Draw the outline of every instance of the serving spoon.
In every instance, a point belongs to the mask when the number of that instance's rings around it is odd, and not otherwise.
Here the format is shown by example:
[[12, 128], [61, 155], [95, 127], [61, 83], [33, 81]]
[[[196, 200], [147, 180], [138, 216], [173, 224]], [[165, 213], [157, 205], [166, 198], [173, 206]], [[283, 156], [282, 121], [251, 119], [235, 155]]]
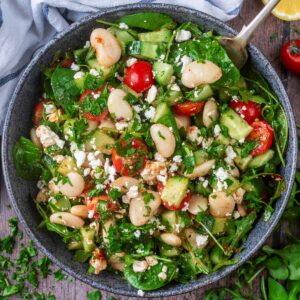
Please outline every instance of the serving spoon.
[[247, 61], [248, 57], [248, 53], [246, 47], [253, 35], [258, 26], [263, 22], [273, 9], [281, 0], [270, 0], [266, 5], [254, 19], [246, 26], [244, 26], [238, 35], [234, 37], [221, 37], [219, 41], [226, 51], [228, 55], [238, 69], [240, 69], [244, 66]]

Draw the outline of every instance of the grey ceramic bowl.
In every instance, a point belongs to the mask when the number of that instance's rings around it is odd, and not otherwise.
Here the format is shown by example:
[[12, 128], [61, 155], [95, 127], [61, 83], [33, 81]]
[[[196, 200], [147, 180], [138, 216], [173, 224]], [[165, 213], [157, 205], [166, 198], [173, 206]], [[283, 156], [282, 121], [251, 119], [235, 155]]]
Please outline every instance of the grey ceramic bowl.
[[[36, 55], [23, 74], [11, 100], [5, 124], [2, 148], [3, 157], [2, 158], [5, 181], [13, 206], [29, 235], [41, 251], [66, 272], [75, 277], [96, 288], [119, 294], [130, 296], [137, 296], [137, 291], [131, 287], [120, 275], [115, 275], [105, 271], [98, 276], [87, 274], [87, 265], [72, 261], [72, 254], [66, 250], [65, 246], [58, 236], [36, 228], [41, 220], [33, 202], [26, 196], [37, 193], [36, 184], [22, 180], [17, 177], [13, 166], [12, 155], [12, 148], [17, 139], [22, 135], [27, 136], [32, 125], [31, 117], [33, 108], [38, 98], [41, 94], [41, 66], [49, 64], [54, 53], [58, 50], [64, 51], [82, 46], [89, 38], [90, 32], [97, 26], [95, 19], [99, 18], [112, 21], [126, 14], [148, 10], [166, 13], [179, 22], [189, 21], [203, 25], [208, 30], [212, 29], [220, 34], [229, 35], [236, 33], [223, 22], [197, 11], [177, 6], [157, 4], [137, 4], [133, 5], [117, 7], [105, 10], [84, 19], [78, 23], [74, 24], [66, 31], [61, 33], [51, 41]], [[287, 189], [276, 203], [275, 211], [269, 221], [265, 222], [261, 219], [256, 224], [245, 243], [243, 251], [235, 256], [240, 259], [239, 263], [224, 268], [212, 274], [205, 276], [200, 275], [198, 279], [185, 284], [173, 283], [156, 291], [148, 292], [144, 296], [154, 297], [175, 295], [191, 291], [217, 281], [232, 272], [246, 261], [259, 249], [275, 227], [286, 205], [291, 189], [295, 171], [297, 158], [297, 139], [294, 118], [288, 97], [280, 80], [270, 64], [258, 49], [250, 44], [249, 51], [251, 62], [256, 69], [261, 72], [278, 96], [288, 117], [289, 125], [289, 141], [286, 156], [286, 167], [280, 171], [285, 178]]]

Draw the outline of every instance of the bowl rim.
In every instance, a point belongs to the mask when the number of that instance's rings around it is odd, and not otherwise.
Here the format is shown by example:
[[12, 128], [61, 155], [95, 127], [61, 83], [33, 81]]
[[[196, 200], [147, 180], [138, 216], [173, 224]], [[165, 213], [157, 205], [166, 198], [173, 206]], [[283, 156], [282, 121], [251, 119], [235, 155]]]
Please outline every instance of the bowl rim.
[[[18, 83], [11, 97], [3, 129], [2, 146], [2, 165], [4, 180], [9, 197], [20, 221], [30, 238], [41, 252], [51, 259], [56, 265], [75, 278], [95, 288], [120, 295], [137, 297], [137, 289], [125, 290], [109, 286], [86, 276], [78, 274], [68, 265], [51, 253], [38, 237], [32, 231], [28, 225], [19, 209], [13, 194], [13, 189], [9, 177], [9, 168], [7, 162], [8, 153], [7, 152], [8, 148], [7, 144], [9, 125], [14, 105], [18, 97], [18, 93], [25, 83], [28, 75], [44, 53], [56, 43], [56, 41], [61, 39], [68, 33], [70, 33], [84, 24], [110, 13], [126, 12], [130, 13], [134, 9], [138, 11], [166, 9], [171, 11], [176, 10], [186, 14], [195, 14], [201, 19], [208, 20], [220, 27], [222, 27], [233, 35], [238, 33], [224, 22], [203, 12], [193, 9], [171, 4], [137, 3], [106, 8], [87, 16], [72, 24], [65, 30], [59, 33], [44, 45], [32, 59], [22, 74]], [[276, 214], [267, 230], [264, 234], [263, 239], [259, 240], [255, 246], [246, 253], [236, 264], [228, 266], [210, 274], [203, 278], [194, 280], [184, 284], [178, 284], [175, 289], [163, 290], [163, 288], [153, 291], [145, 292], [145, 296], [150, 297], [162, 297], [173, 296], [189, 292], [208, 285], [217, 281], [223, 278], [238, 268], [256, 253], [270, 235], [277, 224], [284, 210], [289, 198], [296, 170], [297, 160], [297, 136], [295, 122], [293, 113], [288, 96], [282, 83], [276, 72], [264, 55], [252, 44], [249, 44], [249, 49], [259, 54], [263, 63], [270, 66], [268, 72], [271, 72], [274, 77], [274, 81], [278, 84], [279, 89], [286, 107], [284, 110], [290, 122], [289, 131], [289, 135], [293, 137], [291, 145], [291, 155], [292, 159], [290, 180], [286, 184], [286, 191], [284, 195], [281, 207], [276, 209]], [[211, 275], [215, 275], [215, 278], [211, 278]]]

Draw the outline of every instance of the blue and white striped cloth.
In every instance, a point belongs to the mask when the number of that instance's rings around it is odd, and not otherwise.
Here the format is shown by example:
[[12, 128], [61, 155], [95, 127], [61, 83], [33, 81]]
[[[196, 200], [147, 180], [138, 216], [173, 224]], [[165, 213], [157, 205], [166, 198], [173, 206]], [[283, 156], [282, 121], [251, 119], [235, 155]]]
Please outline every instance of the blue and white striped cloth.
[[185, 6], [205, 12], [218, 18], [225, 21], [229, 20], [238, 15], [243, 0], [191, 0], [189, 1], [179, 0], [112, 0], [108, 1], [104, 0], [4, 0], [0, 1], [0, 130], [2, 128], [8, 102], [22, 72], [38, 49], [46, 43], [57, 33], [67, 28], [70, 23], [77, 21], [82, 17], [107, 7], [111, 7], [120, 5], [138, 3], [167, 3]]

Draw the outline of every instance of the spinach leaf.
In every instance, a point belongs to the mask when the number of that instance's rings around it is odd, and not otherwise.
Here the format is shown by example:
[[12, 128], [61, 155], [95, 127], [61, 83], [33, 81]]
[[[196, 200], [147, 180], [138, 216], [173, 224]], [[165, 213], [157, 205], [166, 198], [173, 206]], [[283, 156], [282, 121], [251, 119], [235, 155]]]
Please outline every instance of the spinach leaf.
[[173, 65], [175, 73], [178, 76], [182, 70], [181, 71], [183, 63], [182, 64], [181, 60], [183, 56], [188, 56], [194, 61], [199, 61], [208, 60], [213, 62], [217, 65], [222, 69], [222, 75], [221, 79], [216, 82], [215, 85], [220, 86], [228, 86], [236, 84], [240, 78], [240, 73], [229, 58], [226, 52], [219, 43], [218, 40], [213, 37], [208, 36], [204, 36], [197, 40], [191, 40], [187, 41], [174, 45], [171, 51], [169, 59], [169, 63]]
[[[125, 263], [124, 275], [128, 282], [135, 288], [143, 290], [148, 291], [160, 288], [164, 286], [174, 279], [176, 275], [177, 264], [173, 261], [167, 262], [169, 261], [161, 261], [144, 272], [142, 273], [137, 273], [133, 271], [132, 265], [134, 261], [131, 259], [129, 263]], [[163, 270], [167, 270], [164, 273]], [[165, 273], [167, 275], [161, 275]]]
[[95, 290], [93, 291], [92, 291], [87, 294], [87, 298], [91, 300], [101, 300], [102, 298], [102, 296], [100, 292], [101, 291]]
[[284, 287], [279, 283], [273, 279], [269, 277], [268, 280], [268, 288], [269, 300], [288, 300], [288, 295]]
[[269, 258], [266, 264], [267, 267], [270, 274], [274, 279], [279, 280], [285, 280], [288, 278], [289, 274], [288, 268], [286, 266], [280, 258], [276, 256]]
[[55, 99], [58, 104], [62, 106], [65, 112], [73, 116], [76, 110], [74, 104], [78, 101], [78, 97], [80, 94], [80, 90], [76, 85], [73, 77], [76, 72], [70, 69], [66, 68], [57, 67], [53, 73], [51, 77], [51, 84]]
[[172, 29], [174, 28], [176, 24], [172, 18], [165, 14], [152, 12], [140, 12], [142, 13], [137, 13], [129, 15], [124, 16], [119, 19], [119, 23], [124, 23], [131, 27], [139, 28], [148, 30], [152, 31], [161, 29], [162, 28], [168, 28]]
[[13, 148], [13, 160], [16, 171], [18, 176], [24, 179], [29, 180], [37, 180], [40, 176], [42, 174], [43, 168], [41, 161], [42, 155], [42, 151], [34, 144], [28, 139], [22, 136], [16, 143]]

